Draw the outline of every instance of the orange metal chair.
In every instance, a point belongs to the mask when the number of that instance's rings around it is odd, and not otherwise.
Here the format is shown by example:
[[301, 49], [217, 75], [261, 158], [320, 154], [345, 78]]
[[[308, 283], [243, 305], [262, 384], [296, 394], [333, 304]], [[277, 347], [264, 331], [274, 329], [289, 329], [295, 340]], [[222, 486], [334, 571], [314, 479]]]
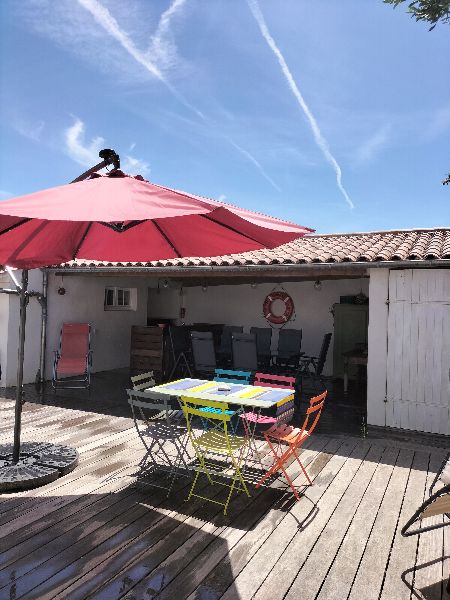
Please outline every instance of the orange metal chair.
[[[296, 428], [285, 424], [279, 425], [275, 424], [267, 430], [263, 432], [265, 438], [274, 456], [274, 462], [263, 477], [258, 482], [256, 486], [257, 488], [263, 484], [269, 477], [280, 471], [283, 473], [297, 500], [301, 499], [292, 481], [289, 477], [286, 471], [288, 459], [293, 456], [297, 461], [306, 477], [309, 485], [313, 484], [299, 458], [297, 452], [306, 439], [310, 437], [317, 424], [321, 414], [328, 391], [324, 391], [323, 393], [310, 399], [309, 405], [304, 422], [301, 428]], [[313, 419], [311, 424], [309, 426], [310, 419]]]

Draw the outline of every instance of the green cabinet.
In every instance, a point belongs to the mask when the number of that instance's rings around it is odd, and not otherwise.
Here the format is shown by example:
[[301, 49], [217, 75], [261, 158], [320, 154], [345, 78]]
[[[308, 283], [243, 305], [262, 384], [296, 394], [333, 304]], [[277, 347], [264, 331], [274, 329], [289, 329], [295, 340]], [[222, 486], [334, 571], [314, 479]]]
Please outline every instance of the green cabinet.
[[[344, 361], [342, 353], [354, 349], [357, 347], [367, 346], [368, 324], [368, 305], [344, 304], [333, 304], [333, 311], [334, 316], [333, 375], [335, 377], [343, 377], [344, 371]], [[355, 378], [357, 370], [355, 366], [350, 365], [349, 374], [349, 378]]]

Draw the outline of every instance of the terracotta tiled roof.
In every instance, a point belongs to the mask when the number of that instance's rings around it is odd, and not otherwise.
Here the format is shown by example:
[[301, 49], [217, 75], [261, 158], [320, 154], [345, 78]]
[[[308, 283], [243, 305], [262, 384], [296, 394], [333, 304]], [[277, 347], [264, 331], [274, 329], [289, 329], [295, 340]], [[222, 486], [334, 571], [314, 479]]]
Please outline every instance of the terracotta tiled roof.
[[260, 250], [238, 254], [217, 257], [173, 259], [148, 263], [124, 263], [77, 260], [65, 265], [69, 268], [88, 267], [170, 267], [201, 266], [222, 266], [294, 264], [333, 263], [366, 263], [388, 261], [397, 261], [450, 260], [450, 228], [406, 230], [340, 234], [311, 234], [270, 250]]

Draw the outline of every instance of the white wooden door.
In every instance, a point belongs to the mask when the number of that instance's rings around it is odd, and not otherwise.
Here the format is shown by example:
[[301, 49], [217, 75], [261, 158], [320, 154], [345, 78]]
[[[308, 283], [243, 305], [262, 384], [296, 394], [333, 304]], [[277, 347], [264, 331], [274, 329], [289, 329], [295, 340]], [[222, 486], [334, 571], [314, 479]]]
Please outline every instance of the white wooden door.
[[389, 281], [388, 352], [387, 367], [386, 425], [408, 429], [450, 435], [450, 270], [440, 269], [416, 269], [412, 270], [391, 271]]

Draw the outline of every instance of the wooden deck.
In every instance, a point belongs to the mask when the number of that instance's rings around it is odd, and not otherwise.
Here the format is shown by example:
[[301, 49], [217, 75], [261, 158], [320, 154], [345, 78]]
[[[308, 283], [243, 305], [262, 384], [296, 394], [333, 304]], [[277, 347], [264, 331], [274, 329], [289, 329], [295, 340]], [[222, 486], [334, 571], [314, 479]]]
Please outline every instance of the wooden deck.
[[[0, 495], [0, 599], [134, 599], [270, 600], [285, 599], [369, 599], [398, 600], [417, 597], [431, 599], [447, 598], [443, 583], [450, 569], [450, 527], [424, 534], [419, 538], [402, 538], [398, 531], [420, 503], [446, 452], [441, 448], [387, 440], [316, 434], [301, 454], [315, 485], [306, 489], [301, 501], [294, 503], [280, 481], [258, 491], [253, 488], [250, 500], [241, 495], [231, 503], [229, 518], [222, 516], [220, 506], [197, 500], [185, 503], [188, 481], [182, 477], [168, 500], [160, 490], [136, 490], [129, 475], [144, 453], [131, 419], [57, 406], [24, 405], [23, 440], [56, 442], [77, 447], [81, 461], [76, 470], [58, 481], [29, 492]], [[10, 441], [13, 417], [13, 401], [4, 399], [0, 401], [0, 442]], [[402, 580], [402, 575], [414, 587], [414, 593]], [[293, 463], [289, 468], [294, 477], [296, 473]]]

